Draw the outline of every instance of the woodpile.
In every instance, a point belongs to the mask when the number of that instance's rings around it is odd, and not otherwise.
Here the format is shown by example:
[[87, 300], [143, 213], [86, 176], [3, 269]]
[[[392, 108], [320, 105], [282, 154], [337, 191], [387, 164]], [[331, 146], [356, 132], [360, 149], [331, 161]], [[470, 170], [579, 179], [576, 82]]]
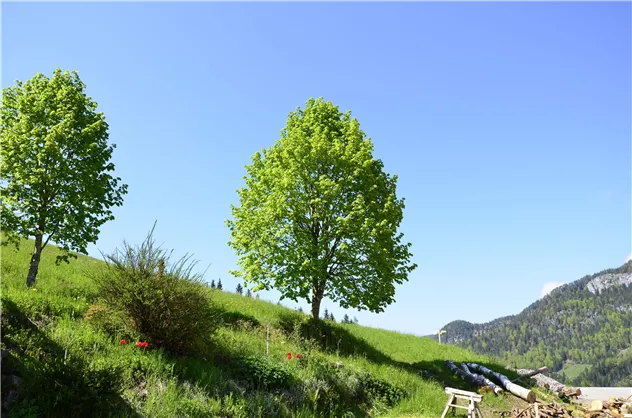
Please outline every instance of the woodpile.
[[607, 401], [593, 401], [588, 410], [584, 410], [577, 407], [573, 411], [568, 409], [565, 405], [555, 404], [556, 403], [542, 404], [537, 402], [525, 408], [514, 408], [510, 411], [506, 411], [498, 413], [501, 418], [623, 418], [628, 407], [632, 407], [631, 404], [622, 399], [617, 399], [611, 398]]
[[510, 411], [500, 413], [500, 417], [505, 418], [573, 418], [573, 415], [562, 405], [554, 404], [556, 403], [544, 404], [535, 403], [525, 408], [515, 408]]
[[565, 400], [577, 399], [581, 394], [581, 390], [578, 388], [574, 388], [564, 387], [564, 388], [557, 392], [558, 397]]
[[[553, 379], [542, 374], [537, 374], [530, 377], [537, 385], [553, 392], [559, 392], [565, 388], [565, 385]], [[529, 378], [529, 374], [535, 372], [527, 369], [518, 369], [517, 373], [524, 376], [524, 380]]]

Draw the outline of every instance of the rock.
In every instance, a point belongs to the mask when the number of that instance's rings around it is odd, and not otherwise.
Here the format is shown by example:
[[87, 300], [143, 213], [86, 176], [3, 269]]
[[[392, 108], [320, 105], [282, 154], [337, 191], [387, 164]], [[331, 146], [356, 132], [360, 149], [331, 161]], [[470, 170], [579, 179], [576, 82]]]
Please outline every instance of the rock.
[[9, 409], [10, 405], [19, 397], [19, 392], [16, 390], [11, 389], [13, 390], [10, 390], [4, 402], [3, 403], [3, 407], [7, 409]]

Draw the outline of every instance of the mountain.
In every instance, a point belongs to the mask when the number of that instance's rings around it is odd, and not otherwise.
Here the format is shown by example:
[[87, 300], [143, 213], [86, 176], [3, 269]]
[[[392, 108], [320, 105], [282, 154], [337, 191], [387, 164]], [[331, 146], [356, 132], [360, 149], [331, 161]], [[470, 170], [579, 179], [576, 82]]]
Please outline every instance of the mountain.
[[479, 353], [491, 355], [509, 362], [512, 366], [536, 368], [546, 365], [557, 378], [567, 383], [585, 386], [622, 386], [632, 384], [632, 350], [628, 350], [632, 345], [632, 260], [620, 267], [602, 271], [556, 288], [550, 294], [535, 302], [518, 314], [499, 318], [484, 324], [474, 324], [460, 320], [451, 322], [442, 328], [447, 331], [442, 337], [442, 342], [459, 345]]

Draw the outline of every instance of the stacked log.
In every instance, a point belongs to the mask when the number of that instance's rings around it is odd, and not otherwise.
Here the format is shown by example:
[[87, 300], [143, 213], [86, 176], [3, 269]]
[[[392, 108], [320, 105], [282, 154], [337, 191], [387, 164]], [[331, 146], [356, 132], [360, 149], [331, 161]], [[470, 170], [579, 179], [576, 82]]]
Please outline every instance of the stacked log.
[[517, 372], [525, 378], [529, 377], [539, 386], [546, 389], [556, 393], [560, 391], [565, 388], [565, 385], [549, 377], [542, 374], [537, 373], [531, 376], [528, 374], [536, 372], [531, 370], [525, 369], [518, 369]]
[[489, 388], [494, 391], [497, 395], [502, 393], [502, 389], [489, 380], [483, 376], [478, 374], [472, 373], [467, 366], [463, 362], [461, 365], [464, 369], [460, 369], [451, 361], [446, 361], [446, 366], [456, 375], [467, 382], [480, 388]]
[[483, 374], [488, 377], [496, 379], [501, 384], [502, 388], [511, 393], [531, 403], [536, 402], [536, 396], [534, 392], [530, 390], [520, 386], [512, 382], [505, 376], [499, 373], [493, 371], [483, 366], [479, 365], [475, 363], [467, 363], [467, 365], [470, 369]]

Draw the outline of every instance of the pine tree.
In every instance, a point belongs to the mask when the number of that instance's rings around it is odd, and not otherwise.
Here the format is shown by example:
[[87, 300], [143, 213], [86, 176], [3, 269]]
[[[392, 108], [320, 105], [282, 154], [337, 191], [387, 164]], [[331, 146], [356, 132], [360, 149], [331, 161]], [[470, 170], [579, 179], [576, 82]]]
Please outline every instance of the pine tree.
[[217, 285], [217, 289], [219, 290], [223, 290], [223, 288], [222, 283], [220, 278]]
[[256, 294], [256, 299], [259, 300], [260, 299], [260, 295], [258, 294]]
[[332, 322], [336, 322], [334, 317], [333, 313], [331, 313], [329, 318]]
[[210, 285], [211, 288], [215, 289], [216, 287], [215, 281], [213, 278]]
[[354, 315], [353, 322], [356, 324], [358, 324], [358, 320]]
[[348, 314], [345, 314], [343, 318], [342, 323], [343, 323], [347, 324], [351, 322], [350, 318], [349, 318]]
[[324, 318], [325, 320], [329, 320], [329, 313], [327, 309], [325, 309], [324, 314]]
[[247, 297], [252, 298], [252, 294], [250, 289], [247, 289], [246, 296]]
[[240, 295], [243, 295], [243, 288], [241, 284], [238, 284], [236, 288], [236, 293]]
[[299, 306], [298, 308], [298, 312], [303, 313], [305, 312], [303, 310], [302, 307]]

